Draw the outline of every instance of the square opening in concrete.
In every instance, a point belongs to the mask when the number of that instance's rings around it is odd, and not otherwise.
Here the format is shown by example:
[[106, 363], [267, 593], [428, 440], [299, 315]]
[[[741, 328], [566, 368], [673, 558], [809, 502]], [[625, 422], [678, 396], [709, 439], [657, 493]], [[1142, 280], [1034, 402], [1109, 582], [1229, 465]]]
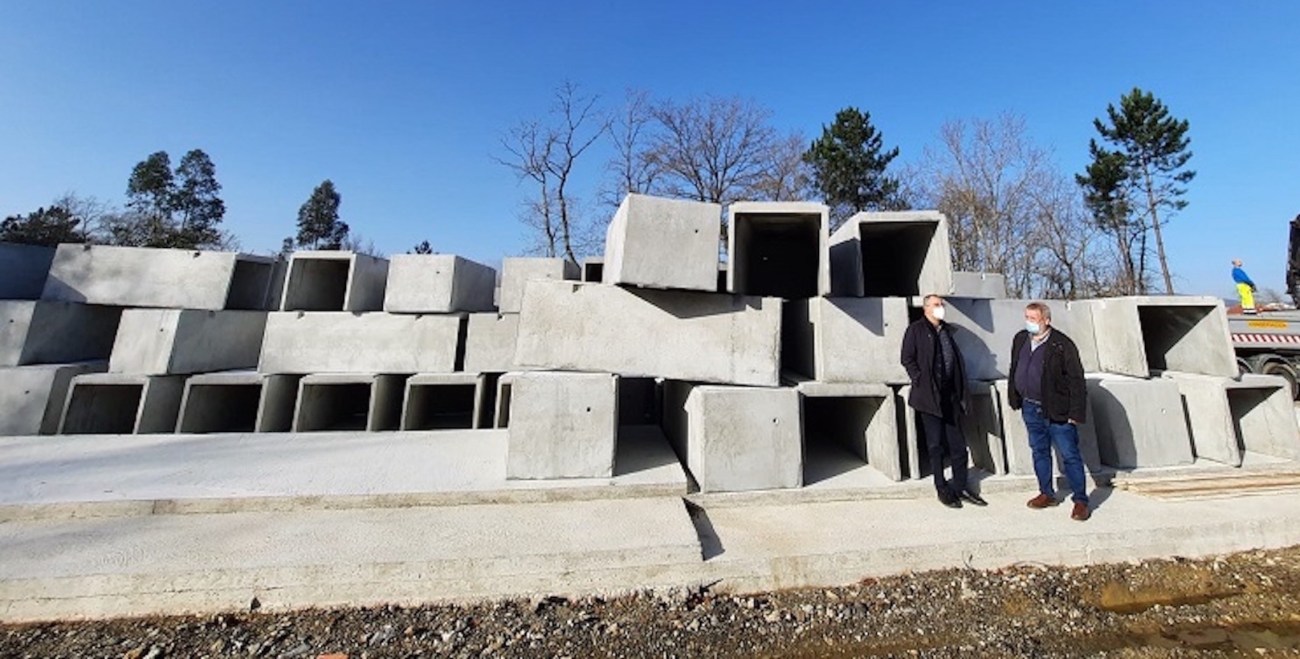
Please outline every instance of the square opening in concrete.
[[620, 426], [659, 425], [661, 418], [661, 385], [655, 378], [621, 377], [617, 383], [618, 393], [618, 413]]
[[364, 383], [303, 383], [298, 423], [296, 430], [300, 432], [323, 431], [364, 431], [368, 429], [372, 390], [372, 385]]
[[185, 406], [181, 413], [178, 431], [182, 433], [255, 432], [259, 405], [262, 394], [262, 384], [214, 385], [198, 385], [190, 384]]
[[1153, 371], [1174, 370], [1184, 370], [1190, 372], [1200, 372], [1193, 364], [1181, 363], [1177, 356], [1180, 345], [1185, 341], [1193, 340], [1192, 335], [1202, 320], [1215, 311], [1215, 307], [1205, 306], [1148, 306], [1138, 305], [1139, 322], [1149, 369]]
[[587, 261], [583, 263], [583, 268], [581, 281], [592, 283], [601, 283], [603, 279], [604, 262], [597, 262]]
[[134, 431], [144, 389], [144, 384], [89, 385], [74, 384], [61, 429], [61, 434], [130, 434]]
[[495, 404], [494, 427], [500, 429], [508, 428], [509, 423], [510, 407], [512, 391], [512, 378], [502, 376], [498, 380]]
[[273, 263], [242, 259], [237, 258], [227, 295], [225, 310], [264, 310], [266, 306], [266, 298], [273, 272]]
[[469, 429], [473, 427], [477, 384], [411, 384], [409, 388], [406, 417], [403, 423], [403, 430], [424, 430]]
[[822, 215], [816, 214], [735, 213], [733, 220], [736, 224], [734, 228], [735, 244], [730, 246], [731, 259], [727, 267], [734, 268], [733, 292], [737, 294], [792, 299], [816, 297], [820, 294], [819, 281], [822, 265]]
[[344, 311], [351, 267], [351, 258], [295, 258], [291, 262], [288, 280], [286, 284], [282, 311]]
[[1266, 420], [1262, 419], [1257, 423], [1253, 413], [1258, 408], [1263, 405], [1275, 391], [1266, 389], [1228, 388], [1226, 391], [1236, 443], [1239, 450], [1243, 453], [1251, 451], [1252, 447], [1248, 445], [1247, 438], [1253, 436], [1256, 432], [1266, 434], [1270, 432]]
[[865, 297], [897, 297], [922, 295], [933, 292], [919, 290], [919, 279], [925, 265], [930, 246], [935, 236], [937, 224], [928, 222], [860, 222], [859, 227]]
[[868, 464], [868, 454], [866, 435], [868, 428], [883, 405], [883, 399], [876, 397], [804, 397], [802, 414], [804, 462], [804, 485], [811, 485], [861, 468]]

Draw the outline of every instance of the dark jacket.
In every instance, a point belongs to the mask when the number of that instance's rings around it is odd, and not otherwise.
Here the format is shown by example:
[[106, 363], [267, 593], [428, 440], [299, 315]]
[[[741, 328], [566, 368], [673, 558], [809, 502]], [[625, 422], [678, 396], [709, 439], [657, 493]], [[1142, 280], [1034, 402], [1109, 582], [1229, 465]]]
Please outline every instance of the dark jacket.
[[[901, 362], [912, 384], [908, 402], [913, 409], [936, 416], [942, 416], [939, 369], [939, 337], [935, 326], [923, 317], [909, 326], [904, 334], [901, 355]], [[964, 360], [953, 335], [956, 330], [952, 325], [940, 322], [953, 340], [954, 359], [953, 392], [954, 412], [961, 414], [967, 410], [966, 398], [967, 394]]]
[[[1043, 397], [1042, 403], [1045, 414], [1051, 422], [1065, 423], [1071, 420], [1081, 423], [1087, 422], [1087, 392], [1083, 369], [1077, 348], [1073, 341], [1058, 329], [1052, 328], [1044, 344], [1038, 350], [1048, 350], [1045, 356], [1041, 389]], [[1007, 395], [1010, 407], [1014, 410], [1021, 410], [1022, 398], [1016, 385], [1015, 374], [1023, 349], [1031, 337], [1028, 331], [1022, 330], [1013, 338]]]

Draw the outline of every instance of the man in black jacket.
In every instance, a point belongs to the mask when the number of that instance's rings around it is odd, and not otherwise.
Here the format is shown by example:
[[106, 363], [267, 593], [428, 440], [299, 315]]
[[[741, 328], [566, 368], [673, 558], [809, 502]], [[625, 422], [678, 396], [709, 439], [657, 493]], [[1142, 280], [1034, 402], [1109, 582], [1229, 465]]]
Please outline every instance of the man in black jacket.
[[[968, 447], [958, 423], [959, 417], [967, 409], [965, 369], [962, 356], [951, 334], [952, 328], [943, 322], [945, 307], [943, 298], [932, 294], [923, 298], [924, 317], [908, 326], [903, 339], [901, 361], [911, 381], [909, 404], [917, 413], [925, 436], [933, 477], [939, 500], [950, 508], [962, 508], [962, 500], [981, 506], [988, 504], [968, 487]], [[951, 482], [944, 479], [944, 459], [946, 455], [952, 470]]]
[[1028, 507], [1039, 509], [1057, 505], [1053, 476], [1052, 446], [1054, 445], [1064, 465], [1064, 471], [1072, 491], [1072, 519], [1086, 521], [1090, 516], [1083, 461], [1079, 449], [1078, 425], [1087, 421], [1087, 394], [1082, 365], [1076, 345], [1063, 333], [1051, 327], [1051, 310], [1039, 301], [1026, 306], [1024, 317], [1026, 326], [1013, 338], [1008, 388], [1008, 401], [1012, 409], [1021, 411], [1028, 433], [1039, 494], [1027, 502]]

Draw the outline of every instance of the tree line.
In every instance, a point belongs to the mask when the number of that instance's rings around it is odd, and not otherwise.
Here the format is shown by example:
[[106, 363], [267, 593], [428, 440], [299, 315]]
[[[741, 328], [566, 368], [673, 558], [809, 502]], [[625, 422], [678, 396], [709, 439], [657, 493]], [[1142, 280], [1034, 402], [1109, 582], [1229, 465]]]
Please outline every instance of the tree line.
[[[819, 200], [829, 205], [832, 231], [857, 212], [934, 207], [949, 217], [951, 253], [955, 269], [1004, 273], [1013, 296], [1070, 299], [1094, 296], [1144, 294], [1156, 290], [1156, 266], [1165, 293], [1175, 293], [1162, 229], [1187, 202], [1182, 198], [1195, 172], [1185, 168], [1190, 157], [1187, 121], [1176, 119], [1152, 93], [1134, 87], [1093, 123], [1098, 135], [1089, 145], [1091, 160], [1084, 172], [1069, 176], [1054, 163], [1051, 151], [1033, 141], [1022, 118], [1014, 115], [949, 121], [909, 165], [894, 165], [901, 149], [889, 146], [868, 112], [852, 106], [841, 109], [815, 139], [775, 127], [769, 109], [745, 98], [709, 96], [682, 100], [656, 98], [643, 91], [631, 91], [613, 105], [567, 81], [555, 90], [546, 116], [521, 121], [503, 134], [496, 160], [528, 184], [520, 215], [536, 254], [573, 260], [600, 251], [609, 216], [628, 192], [724, 204], [742, 200]], [[575, 182], [598, 171], [600, 187], [584, 196]], [[599, 144], [609, 156], [604, 163], [589, 163]]]

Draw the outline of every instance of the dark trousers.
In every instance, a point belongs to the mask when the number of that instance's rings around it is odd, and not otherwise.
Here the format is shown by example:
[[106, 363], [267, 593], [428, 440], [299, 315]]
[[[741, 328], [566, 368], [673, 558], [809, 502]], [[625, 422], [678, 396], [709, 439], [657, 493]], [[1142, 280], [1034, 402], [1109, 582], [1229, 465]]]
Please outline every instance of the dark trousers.
[[[926, 441], [934, 485], [940, 493], [946, 489], [955, 494], [959, 494], [967, 489], [969, 456], [967, 443], [959, 426], [950, 396], [944, 395], [941, 404], [944, 415], [938, 416], [922, 412], [918, 413]], [[944, 464], [945, 456], [952, 469], [952, 481], [944, 481]]]

